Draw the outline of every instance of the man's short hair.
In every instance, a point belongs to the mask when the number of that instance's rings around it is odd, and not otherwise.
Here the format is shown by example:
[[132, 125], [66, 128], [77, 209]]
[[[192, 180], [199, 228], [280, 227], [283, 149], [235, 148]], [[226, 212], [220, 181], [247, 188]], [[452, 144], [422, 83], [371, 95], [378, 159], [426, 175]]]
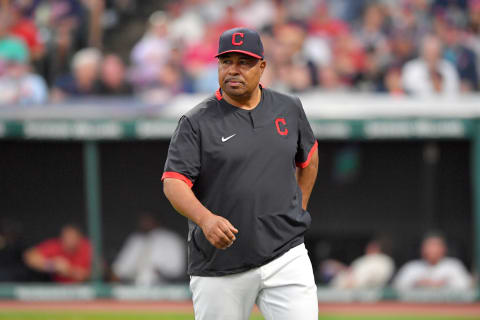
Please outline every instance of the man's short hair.
[[73, 229], [74, 230], [81, 234], [84, 234], [83, 229], [80, 224], [79, 224], [75, 222], [68, 222], [64, 224], [63, 224], [61, 228], [61, 231], [65, 230], [67, 228]]
[[442, 232], [438, 230], [431, 230], [429, 231], [428, 231], [424, 234], [422, 239], [422, 243], [429, 239], [436, 238], [441, 239], [446, 245], [446, 238], [443, 232]]
[[77, 52], [73, 57], [71, 66], [73, 70], [74, 70], [78, 69], [87, 64], [95, 63], [95, 64], [99, 65], [101, 61], [102, 57], [101, 51], [95, 48], [86, 48]]

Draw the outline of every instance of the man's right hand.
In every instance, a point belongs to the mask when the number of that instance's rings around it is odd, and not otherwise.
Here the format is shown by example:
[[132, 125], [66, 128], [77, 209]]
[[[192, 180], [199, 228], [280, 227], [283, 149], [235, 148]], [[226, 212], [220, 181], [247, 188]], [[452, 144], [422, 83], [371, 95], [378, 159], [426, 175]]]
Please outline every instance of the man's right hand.
[[180, 213], [198, 225], [202, 230], [208, 241], [215, 247], [219, 249], [225, 249], [232, 245], [236, 238], [235, 235], [238, 231], [228, 220], [220, 216], [214, 214], [210, 211], [198, 200], [193, 192], [185, 182], [174, 178], [166, 178], [164, 181], [164, 193], [175, 209]]
[[210, 214], [202, 219], [200, 226], [205, 236], [210, 243], [215, 247], [219, 249], [226, 249], [231, 246], [236, 239], [235, 235], [238, 231], [228, 220], [220, 216], [214, 214]]

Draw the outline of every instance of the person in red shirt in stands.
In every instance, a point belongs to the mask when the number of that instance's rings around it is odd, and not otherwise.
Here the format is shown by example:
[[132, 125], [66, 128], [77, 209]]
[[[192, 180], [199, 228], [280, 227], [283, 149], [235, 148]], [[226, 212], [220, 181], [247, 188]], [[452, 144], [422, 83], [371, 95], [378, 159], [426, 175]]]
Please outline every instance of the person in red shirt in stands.
[[37, 271], [51, 273], [53, 281], [61, 283], [69, 283], [82, 282], [88, 279], [90, 275], [91, 255], [92, 250], [89, 240], [85, 238], [79, 228], [74, 225], [68, 224], [62, 227], [60, 235], [58, 238], [49, 239], [27, 250], [24, 255], [25, 263], [31, 268]]
[[33, 19], [28, 17], [24, 15], [22, 11], [22, 7], [19, 1], [11, 1], [7, 12], [10, 26], [9, 27], [9, 33], [23, 40], [28, 47], [30, 54], [30, 58], [35, 61], [41, 59], [45, 52], [45, 47], [40, 35], [40, 32]]

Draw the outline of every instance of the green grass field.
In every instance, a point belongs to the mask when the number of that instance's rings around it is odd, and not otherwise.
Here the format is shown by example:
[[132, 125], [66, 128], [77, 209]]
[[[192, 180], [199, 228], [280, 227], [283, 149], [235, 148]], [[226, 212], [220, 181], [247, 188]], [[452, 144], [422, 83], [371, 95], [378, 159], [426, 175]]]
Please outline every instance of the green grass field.
[[[147, 313], [143, 312], [138, 313], [130, 311], [126, 312], [112, 312], [68, 311], [58, 311], [54, 312], [42, 311], [0, 311], [0, 320], [190, 320], [194, 319], [193, 314], [177, 313], [157, 313], [151, 312]], [[348, 315], [322, 315], [318, 318], [321, 320], [407, 320], [465, 320], [480, 319], [480, 314], [478, 317], [458, 316], [434, 316], [418, 315], [404, 316], [364, 315], [358, 316]], [[253, 315], [249, 320], [260, 320], [264, 319], [261, 315]]]

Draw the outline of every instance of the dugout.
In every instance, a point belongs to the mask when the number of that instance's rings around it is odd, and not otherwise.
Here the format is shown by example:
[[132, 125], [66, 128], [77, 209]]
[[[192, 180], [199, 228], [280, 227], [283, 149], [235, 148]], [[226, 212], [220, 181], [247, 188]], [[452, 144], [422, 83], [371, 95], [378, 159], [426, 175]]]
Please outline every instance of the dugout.
[[[398, 267], [408, 260], [418, 257], [419, 241], [424, 232], [432, 228], [442, 230], [448, 238], [451, 253], [462, 260], [471, 272], [478, 271], [480, 264], [480, 126], [477, 119], [480, 98], [462, 97], [462, 101], [398, 99], [374, 96], [339, 96], [307, 95], [301, 98], [319, 142], [319, 173], [309, 207], [313, 220], [311, 229], [306, 236], [314, 267], [323, 259], [328, 257], [350, 262], [361, 254], [365, 244], [373, 235], [388, 234], [392, 243], [392, 255]], [[95, 246], [96, 260], [93, 284], [102, 283], [102, 265], [111, 263], [123, 242], [132, 229], [139, 211], [157, 212], [165, 226], [184, 236], [187, 230], [185, 219], [174, 212], [162, 192], [161, 178], [170, 136], [180, 115], [202, 97], [179, 97], [167, 107], [157, 109], [142, 105], [104, 106], [100, 108], [95, 101], [88, 105], [75, 105], [65, 108], [52, 106], [36, 109], [1, 110], [0, 115], [0, 209], [2, 216], [20, 221], [23, 228], [22, 235], [25, 247], [55, 235], [63, 222], [72, 221], [82, 224]]]

